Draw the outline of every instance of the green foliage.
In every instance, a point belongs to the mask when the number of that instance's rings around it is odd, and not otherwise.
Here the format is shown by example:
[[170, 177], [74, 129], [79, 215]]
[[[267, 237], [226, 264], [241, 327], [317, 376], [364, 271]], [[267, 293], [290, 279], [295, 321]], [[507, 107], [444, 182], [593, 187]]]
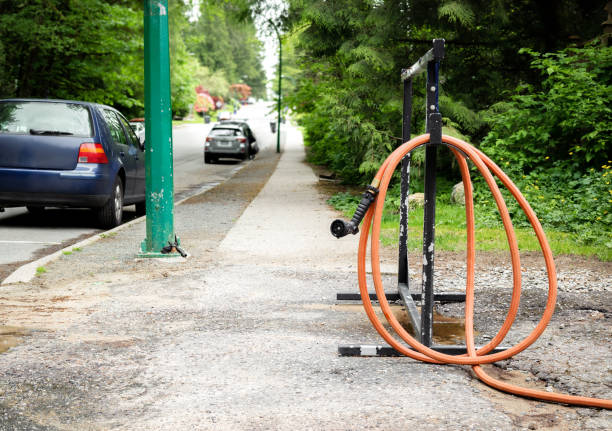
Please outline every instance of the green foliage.
[[[442, 67], [440, 105], [445, 124], [454, 134], [476, 141], [486, 133], [486, 124], [477, 111], [499, 101], [503, 92], [515, 88], [519, 81], [535, 82], [538, 78], [537, 71], [529, 67], [529, 58], [515, 55], [520, 47], [551, 50], [563, 48], [570, 35], [595, 36], [600, 30], [593, 17], [602, 13], [601, 5], [592, 1], [532, 2], [469, 0], [388, 0], [382, 1], [362, 0], [324, 1], [290, 0], [285, 26], [296, 35], [287, 41], [295, 47], [297, 64], [301, 69], [294, 89], [286, 100], [297, 113], [306, 132], [306, 142], [312, 162], [328, 165], [348, 183], [367, 182], [387, 155], [401, 143], [402, 84], [399, 79], [401, 69], [409, 66], [430, 48], [433, 37], [447, 39], [447, 51]], [[412, 122], [412, 133], [421, 134], [424, 129], [424, 77], [415, 80]], [[452, 158], [445, 155], [439, 160], [442, 171], [451, 172]]]
[[491, 131], [483, 140], [481, 147], [490, 157], [501, 161], [515, 172], [521, 172], [548, 166], [553, 162], [571, 160], [573, 168], [583, 169], [587, 167], [601, 166], [611, 154], [610, 137], [612, 130], [612, 47], [592, 46], [580, 49], [570, 48], [557, 53], [542, 54], [526, 49], [520, 51], [532, 57], [532, 67], [541, 73], [542, 80], [540, 85], [521, 84], [509, 101], [499, 102], [488, 111], [487, 118], [491, 126]]
[[459, 1], [454, 1], [446, 1], [438, 8], [438, 16], [441, 18], [446, 18], [449, 22], [461, 24], [463, 26], [469, 28], [473, 27], [475, 22], [475, 15], [469, 5]]
[[33, 0], [28, 2], [1, 1], [0, 6], [2, 13], [0, 17], [0, 58], [0, 96], [67, 98], [89, 100], [114, 105], [124, 110], [142, 106], [142, 93], [138, 88], [142, 79], [140, 64], [142, 60], [142, 14], [130, 8], [100, 0], [67, 1], [53, 0]]
[[[531, 2], [470, 0], [386, 0], [382, 1], [362, 0], [324, 1], [290, 0], [286, 26], [295, 30], [294, 45], [298, 64], [301, 68], [294, 90], [286, 99], [299, 115], [311, 161], [328, 166], [348, 183], [366, 183], [391, 151], [401, 143], [402, 86], [399, 78], [401, 69], [409, 66], [431, 47], [431, 38], [445, 38], [447, 48], [441, 71], [440, 107], [444, 122], [444, 133], [478, 144], [484, 138], [481, 148], [516, 180], [546, 228], [571, 236], [571, 241], [594, 245], [601, 251], [610, 248], [610, 187], [603, 179], [609, 165], [611, 121], [611, 48], [592, 46], [565, 49], [571, 39], [591, 40], [601, 32], [598, 22], [606, 18], [600, 1]], [[499, 228], [499, 220], [494, 206], [482, 180], [475, 179], [479, 224], [494, 230]], [[424, 77], [414, 80], [412, 134], [424, 133]], [[459, 180], [458, 170], [449, 152], [440, 151], [438, 159], [439, 182], [451, 184]], [[423, 151], [417, 148], [412, 154], [411, 191], [422, 189]], [[388, 214], [395, 214], [399, 201], [398, 184], [393, 184], [387, 200]], [[523, 227], [527, 222], [512, 200], [508, 199], [514, 222]]]
[[248, 8], [248, 3], [243, 4], [218, 0], [208, 0], [200, 3], [200, 15], [197, 21], [193, 22], [182, 35], [188, 48], [195, 56], [201, 65], [214, 74], [221, 74], [228, 83], [227, 88], [216, 87], [223, 92], [214, 92], [212, 88], [207, 85], [208, 80], [198, 81], [215, 96], [228, 97], [229, 85], [237, 83], [245, 83], [251, 87], [254, 97], [264, 97], [266, 80], [261, 61], [261, 42], [257, 39], [255, 27], [252, 18], [246, 12]]

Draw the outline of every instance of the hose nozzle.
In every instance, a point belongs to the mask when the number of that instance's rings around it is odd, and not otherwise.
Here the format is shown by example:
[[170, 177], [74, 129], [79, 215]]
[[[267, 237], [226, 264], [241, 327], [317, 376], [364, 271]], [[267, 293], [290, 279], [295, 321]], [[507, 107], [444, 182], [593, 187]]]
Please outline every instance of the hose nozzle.
[[359, 232], [358, 226], [355, 226], [352, 221], [347, 222], [341, 219], [336, 219], [331, 224], [330, 228], [332, 235], [338, 238], [344, 237], [350, 233], [355, 234]]
[[364, 193], [360, 202], [351, 220], [347, 222], [341, 219], [337, 219], [332, 222], [330, 229], [333, 236], [340, 238], [349, 234], [356, 234], [360, 231], [358, 227], [366, 213], [369, 207], [374, 201], [378, 193], [378, 188], [372, 185], [369, 185]]

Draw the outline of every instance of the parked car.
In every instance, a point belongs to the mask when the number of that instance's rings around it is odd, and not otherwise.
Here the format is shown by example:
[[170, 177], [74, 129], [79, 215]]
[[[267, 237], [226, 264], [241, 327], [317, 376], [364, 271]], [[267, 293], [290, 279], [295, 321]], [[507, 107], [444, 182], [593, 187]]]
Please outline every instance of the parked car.
[[214, 163], [220, 158], [230, 158], [244, 160], [248, 158], [253, 159], [259, 150], [256, 140], [250, 128], [246, 122], [238, 120], [227, 120], [216, 124], [211, 130], [205, 142], [204, 151], [204, 163]]
[[145, 119], [143, 118], [133, 118], [129, 120], [129, 123], [136, 135], [139, 139], [141, 143], [145, 143]]
[[40, 212], [46, 207], [69, 207], [92, 208], [101, 226], [107, 229], [121, 224], [124, 205], [136, 204], [136, 213], [145, 214], [145, 180], [144, 147], [123, 115], [112, 107], [79, 101], [28, 99], [0, 99], [0, 207], [12, 207], [25, 206], [30, 212]]

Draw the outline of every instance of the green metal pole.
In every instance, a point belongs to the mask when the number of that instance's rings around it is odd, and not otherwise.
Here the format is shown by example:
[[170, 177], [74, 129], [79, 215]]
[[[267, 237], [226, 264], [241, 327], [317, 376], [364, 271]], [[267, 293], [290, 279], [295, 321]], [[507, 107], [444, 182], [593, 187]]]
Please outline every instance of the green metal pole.
[[282, 40], [280, 36], [277, 31], [279, 43], [279, 57], [278, 80], [278, 110], [277, 141], [277, 145], [276, 152], [280, 154], [280, 144], [281, 110], [281, 105], [282, 69]]
[[173, 209], [174, 205], [173, 192], [173, 169], [171, 99], [168, 19], [168, 0], [144, 0], [145, 62], [145, 138], [146, 212], [146, 236], [141, 245], [142, 257], [154, 257], [169, 256], [169, 254], [161, 254], [161, 249], [174, 239]]
[[278, 38], [279, 44], [279, 56], [278, 79], [278, 91], [277, 124], [277, 141], [276, 152], [280, 154], [280, 146], [281, 108], [281, 101], [282, 79], [282, 41], [280, 33], [277, 27], [272, 20], [268, 20], [274, 29]]

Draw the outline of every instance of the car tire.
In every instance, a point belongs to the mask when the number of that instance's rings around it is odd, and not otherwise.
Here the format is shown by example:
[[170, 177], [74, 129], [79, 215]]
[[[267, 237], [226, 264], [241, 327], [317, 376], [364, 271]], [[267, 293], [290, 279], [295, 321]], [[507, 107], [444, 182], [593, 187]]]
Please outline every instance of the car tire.
[[211, 156], [204, 155], [204, 162], [208, 164], [216, 163], [216, 161], [217, 159]]
[[121, 224], [123, 208], [123, 184], [121, 179], [117, 177], [113, 186], [111, 194], [108, 200], [104, 205], [96, 210], [98, 221], [102, 228], [113, 228]]
[[146, 201], [141, 201], [143, 202], [138, 202], [135, 204], [136, 216], [139, 217], [146, 215]]
[[27, 211], [32, 214], [34, 215], [38, 215], [43, 213], [45, 209], [45, 207], [43, 206], [26, 206]]

